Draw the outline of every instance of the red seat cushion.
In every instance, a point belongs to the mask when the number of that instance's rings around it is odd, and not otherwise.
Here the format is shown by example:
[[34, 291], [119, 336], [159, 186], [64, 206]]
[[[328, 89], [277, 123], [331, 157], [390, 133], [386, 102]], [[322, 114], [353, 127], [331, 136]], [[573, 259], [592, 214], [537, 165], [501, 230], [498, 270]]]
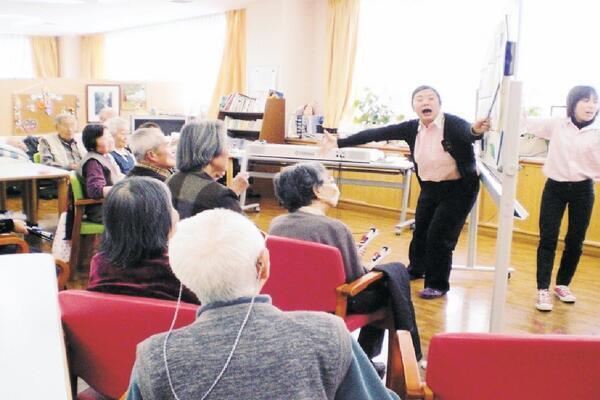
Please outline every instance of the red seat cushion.
[[426, 377], [427, 384], [440, 399], [447, 400], [482, 399], [490, 400], [511, 399], [591, 399], [600, 397], [600, 337], [556, 335], [534, 335], [462, 334], [435, 334], [430, 344]]
[[387, 314], [387, 310], [383, 308], [369, 314], [351, 314], [346, 317], [344, 321], [349, 331], [351, 332], [364, 326], [372, 322], [380, 321], [386, 318]]
[[[80, 377], [101, 394], [117, 399], [127, 390], [134, 361], [137, 344], [154, 334], [167, 331], [173, 318], [176, 302], [138, 297], [108, 294], [77, 290], [67, 290], [59, 293], [59, 300], [64, 328], [67, 339], [69, 354], [69, 365], [72, 373]], [[176, 327], [188, 325], [195, 320], [197, 305], [181, 304]]]

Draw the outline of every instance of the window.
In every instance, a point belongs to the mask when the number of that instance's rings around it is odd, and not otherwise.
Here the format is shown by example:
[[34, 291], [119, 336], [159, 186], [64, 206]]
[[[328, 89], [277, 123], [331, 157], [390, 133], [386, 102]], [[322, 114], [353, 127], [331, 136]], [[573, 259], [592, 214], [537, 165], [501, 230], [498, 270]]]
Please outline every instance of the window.
[[600, 54], [597, 50], [597, 33], [598, 16], [594, 8], [595, 3], [589, 0], [573, 0], [557, 2], [538, 0], [525, 0], [523, 4], [523, 21], [521, 31], [521, 44], [519, 66], [519, 79], [523, 81], [523, 104], [528, 108], [533, 107], [538, 108], [541, 116], [550, 116], [552, 106], [565, 106], [568, 91], [575, 85], [591, 85], [600, 91]]
[[185, 91], [185, 114], [196, 115], [208, 108], [219, 72], [224, 44], [226, 23], [224, 13], [185, 20], [111, 32], [105, 34], [105, 58], [106, 78], [114, 80], [173, 82], [183, 83]]
[[26, 35], [0, 35], [0, 59], [5, 60], [10, 60], [10, 62], [0, 62], [0, 79], [14, 79], [12, 78], [28, 79], [35, 78], [32, 59], [32, 51], [30, 41]]

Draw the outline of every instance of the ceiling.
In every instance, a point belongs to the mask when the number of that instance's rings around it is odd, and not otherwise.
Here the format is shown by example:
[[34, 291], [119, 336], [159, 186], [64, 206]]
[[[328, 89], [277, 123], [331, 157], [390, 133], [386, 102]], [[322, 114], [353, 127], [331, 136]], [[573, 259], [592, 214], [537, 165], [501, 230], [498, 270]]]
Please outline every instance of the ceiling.
[[169, 21], [216, 13], [232, 9], [242, 8], [253, 1], [249, 0], [0, 0], [0, 34], [53, 35], [51, 36], [77, 35], [104, 32]]

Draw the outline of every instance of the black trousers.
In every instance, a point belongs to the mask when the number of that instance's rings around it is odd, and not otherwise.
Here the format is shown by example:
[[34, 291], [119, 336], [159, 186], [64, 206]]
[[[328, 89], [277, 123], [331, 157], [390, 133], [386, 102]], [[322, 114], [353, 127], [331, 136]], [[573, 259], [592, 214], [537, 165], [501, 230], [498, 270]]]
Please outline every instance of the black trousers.
[[594, 201], [594, 189], [592, 180], [577, 182], [560, 182], [548, 179], [545, 185], [542, 197], [539, 222], [540, 238], [537, 254], [537, 289], [548, 289], [550, 285], [553, 266], [561, 222], [566, 208], [568, 205], [568, 229], [564, 240], [565, 245], [556, 279], [556, 285], [569, 285], [575, 273], [582, 251], [583, 242], [590, 222]]
[[476, 200], [479, 189], [479, 176], [474, 176], [453, 181], [433, 182], [421, 182], [421, 191], [418, 199], [415, 216], [415, 228], [409, 250], [409, 257], [410, 263], [408, 269], [411, 275], [425, 275], [425, 286], [443, 291], [449, 291], [449, 278], [452, 266], [452, 255], [466, 219]]

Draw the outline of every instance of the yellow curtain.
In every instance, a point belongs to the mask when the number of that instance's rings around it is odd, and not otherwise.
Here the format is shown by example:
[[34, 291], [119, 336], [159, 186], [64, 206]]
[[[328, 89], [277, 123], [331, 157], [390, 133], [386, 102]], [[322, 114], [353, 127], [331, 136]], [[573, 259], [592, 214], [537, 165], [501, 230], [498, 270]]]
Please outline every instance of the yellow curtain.
[[59, 65], [58, 42], [56, 37], [33, 36], [30, 37], [32, 52], [35, 75], [39, 78], [46, 78], [59, 77]]
[[326, 51], [326, 77], [324, 115], [324, 126], [328, 128], [337, 128], [350, 99], [358, 31], [359, 9], [359, 0], [328, 0], [328, 19]]
[[234, 92], [244, 92], [246, 88], [246, 9], [228, 11], [226, 14], [227, 27], [226, 38], [220, 70], [217, 80], [208, 112], [208, 118], [217, 118], [219, 103], [222, 96], [230, 94]]
[[102, 79], [105, 77], [104, 64], [104, 35], [91, 35], [89, 36], [82, 36], [81, 49], [81, 77], [85, 79]]

